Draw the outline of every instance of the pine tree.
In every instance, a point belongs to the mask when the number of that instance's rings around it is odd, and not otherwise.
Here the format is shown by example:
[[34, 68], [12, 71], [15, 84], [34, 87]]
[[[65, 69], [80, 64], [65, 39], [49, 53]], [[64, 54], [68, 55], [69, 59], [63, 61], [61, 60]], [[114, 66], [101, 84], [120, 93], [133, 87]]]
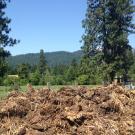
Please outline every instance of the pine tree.
[[17, 43], [17, 40], [10, 37], [9, 38], [9, 34], [11, 30], [9, 27], [9, 25], [11, 21], [7, 16], [6, 17], [5, 11], [7, 7], [7, 2], [10, 2], [7, 0], [0, 0], [0, 77], [3, 77], [6, 70], [6, 65], [5, 58], [9, 56], [10, 54], [10, 52], [5, 50], [4, 48], [7, 46], [12, 46]]
[[73, 59], [70, 66], [69, 65], [69, 69], [67, 71], [66, 77], [68, 82], [72, 82], [75, 81], [76, 77], [77, 79], [78, 73], [78, 65], [76, 60], [74, 59]]
[[102, 30], [103, 20], [102, 22], [103, 12], [102, 8], [103, 6], [103, 1], [102, 3], [98, 0], [88, 0], [87, 3], [88, 7], [87, 5], [86, 19], [84, 20], [83, 21], [83, 28], [85, 29], [85, 33], [82, 38], [84, 44], [82, 47], [82, 49], [84, 53], [84, 55], [81, 61], [80, 72], [83, 76], [83, 74], [88, 76], [89, 82], [92, 82], [92, 80], [97, 80], [97, 74], [100, 79], [99, 74], [99, 67], [101, 66], [102, 60], [102, 54], [101, 50], [102, 44]]
[[40, 54], [39, 63], [39, 68], [38, 66], [40, 75], [42, 78], [45, 74], [47, 69], [47, 62], [45, 56], [44, 50], [40, 50]]
[[85, 29], [85, 33], [83, 37], [84, 45], [82, 48], [84, 52], [84, 60], [82, 61], [86, 61], [87, 66], [93, 59], [93, 58], [98, 56], [98, 60], [97, 58], [96, 61], [102, 63], [102, 67], [104, 67], [105, 71], [105, 76], [110, 76], [107, 78], [111, 83], [116, 75], [119, 74], [123, 75], [123, 77], [127, 76], [128, 70], [132, 63], [131, 58], [132, 53], [132, 49], [130, 45], [129, 46], [128, 35], [132, 32], [134, 32], [135, 28], [134, 24], [132, 24], [132, 20], [134, 11], [133, 0], [88, 0], [87, 4], [88, 4], [86, 16], [86, 18], [83, 22], [83, 26]]
[[111, 65], [112, 67], [110, 74], [111, 81], [113, 80], [115, 75], [121, 74], [125, 80], [126, 82], [128, 71], [129, 69], [132, 64], [132, 59], [133, 61], [132, 54], [132, 47], [129, 45], [128, 36], [131, 33], [135, 30], [135, 26], [133, 23], [132, 25], [132, 20], [134, 11], [133, 0], [112, 0], [114, 1], [108, 0], [107, 5], [106, 3], [108, 11], [106, 16], [106, 32], [107, 34], [106, 39], [107, 43], [103, 50], [104, 56], [104, 60], [107, 65]]

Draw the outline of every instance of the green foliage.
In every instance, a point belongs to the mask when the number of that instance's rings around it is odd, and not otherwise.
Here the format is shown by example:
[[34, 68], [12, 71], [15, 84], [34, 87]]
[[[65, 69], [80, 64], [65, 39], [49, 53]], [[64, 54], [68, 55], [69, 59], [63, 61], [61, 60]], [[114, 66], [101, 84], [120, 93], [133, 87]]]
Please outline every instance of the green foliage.
[[12, 46], [17, 43], [17, 41], [9, 36], [9, 34], [11, 30], [9, 27], [9, 25], [11, 21], [7, 16], [6, 17], [5, 11], [7, 7], [7, 2], [9, 1], [5, 0], [1, 0], [0, 3], [0, 77], [3, 77], [6, 70], [6, 62], [5, 58], [9, 56], [10, 54], [10, 52], [6, 51], [4, 48], [7, 46]]
[[26, 77], [26, 79], [21, 79], [19, 80], [19, 84], [22, 86], [24, 86], [29, 83], [29, 81]]
[[69, 67], [67, 71], [66, 76], [67, 81], [74, 82], [76, 79], [78, 75], [78, 64], [76, 60], [74, 59], [73, 59], [70, 66]]
[[45, 79], [43, 75], [41, 78], [40, 76], [39, 85], [45, 85], [46, 83], [45, 84]]
[[6, 57], [7, 57], [11, 54], [3, 48], [7, 46], [13, 46], [17, 41], [9, 37], [10, 28], [8, 26], [11, 20], [7, 18], [4, 11], [6, 8], [7, 2], [4, 0], [0, 2], [1, 23], [0, 24], [1, 31], [0, 36], [0, 84], [4, 83], [6, 85], [11, 85], [17, 83], [21, 85], [25, 85], [29, 82], [35, 85], [46, 85], [48, 82], [52, 85], [59, 85], [72, 84], [76, 82], [81, 85], [96, 84], [101, 84], [103, 80], [110, 82], [112, 82], [115, 76], [122, 76], [126, 82], [128, 72], [131, 78], [135, 79], [135, 64], [132, 65], [135, 60], [135, 58], [133, 59], [132, 49], [129, 44], [128, 37], [129, 34], [134, 32], [135, 26], [132, 22], [133, 14], [135, 12], [135, 8], [133, 4], [133, 0], [87, 0], [87, 6], [88, 4], [85, 21], [83, 19], [83, 26], [85, 30], [85, 34], [83, 35], [82, 40], [84, 44], [82, 47], [83, 52], [79, 51], [71, 53], [67, 52], [62, 52], [46, 53], [46, 55], [42, 49], [39, 54], [31, 54], [15, 56], [8, 58], [9, 63], [11, 68], [9, 68], [8, 74], [18, 74], [20, 78], [16, 80], [6, 77], [3, 82], [2, 76], [3, 77], [7, 71]]
[[[133, 14], [135, 12], [135, 8], [133, 5], [133, 0], [87, 0], [87, 5], [88, 5], [87, 9], [86, 18], [83, 22], [83, 26], [85, 30], [85, 34], [83, 35], [83, 39], [84, 45], [82, 48], [84, 53], [82, 69], [83, 67], [85, 71], [85, 74], [91, 74], [91, 71], [95, 71], [93, 72], [94, 74], [99, 68], [104, 69], [103, 78], [108, 80], [106, 81], [108, 81], [112, 82], [115, 76], [121, 74], [125, 79], [126, 77], [129, 69], [133, 62], [132, 61], [132, 49], [130, 45], [129, 46], [128, 35], [133, 32], [134, 32], [135, 28], [135, 26], [132, 22]], [[94, 68], [90, 67], [90, 65], [96, 67], [93, 63], [93, 58], [95, 58], [96, 56], [98, 59], [95, 59], [95, 63], [98, 68]], [[101, 57], [97, 57], [100, 53]], [[99, 59], [101, 63], [99, 66]], [[93, 75], [96, 76], [95, 74]]]
[[5, 76], [3, 83], [4, 86], [15, 86], [19, 85], [20, 81], [18, 77], [13, 77]]
[[135, 50], [133, 53], [133, 61], [134, 63], [133, 64], [130, 68], [129, 73], [129, 77], [133, 80], [135, 80]]
[[17, 68], [17, 74], [19, 75], [20, 79], [24, 79], [22, 80], [27, 79], [28, 79], [30, 71], [30, 66], [27, 64], [20, 64], [22, 65], [18, 65]]
[[130, 76], [132, 80], [135, 80], [135, 62], [130, 69], [129, 73], [129, 77]]
[[45, 75], [47, 68], [47, 62], [45, 56], [44, 50], [40, 50], [39, 64], [38, 66], [39, 72], [39, 73], [41, 76], [41, 77]]
[[[70, 65], [73, 59], [77, 59], [76, 60], [78, 64], [80, 62], [80, 58], [81, 58], [83, 54], [82, 51], [77, 51], [72, 53], [68, 52], [61, 51], [57, 52], [53, 52], [47, 53], [46, 51], [45, 56], [46, 60], [49, 67], [55, 67], [57, 65]], [[38, 65], [39, 64], [39, 60], [40, 54], [38, 53], [31, 53], [33, 54], [28, 54], [13, 56], [11, 56], [7, 59], [10, 67], [16, 68], [16, 66], [24, 63], [27, 64], [27, 63], [32, 66], [34, 65]]]
[[30, 73], [30, 75], [29, 79], [31, 84], [34, 85], [39, 85], [40, 78], [39, 71], [37, 69], [34, 73]]
[[6, 74], [8, 67], [8, 65], [4, 58], [0, 58], [0, 77], [4, 77], [5, 73]]
[[87, 75], [80, 75], [77, 79], [78, 84], [81, 85], [86, 85], [90, 84], [89, 80], [89, 76]]
[[101, 84], [103, 79], [102, 76], [103, 76], [101, 66], [101, 55], [99, 52], [98, 54], [92, 57], [88, 58], [84, 56], [81, 61], [80, 71], [80, 75], [86, 75], [88, 76], [89, 84]]
[[49, 83], [54, 84], [53, 79], [54, 79], [49, 70], [46, 70], [46, 74], [44, 78], [45, 82], [45, 84]]
[[3, 84], [3, 79], [4, 78], [0, 77], [0, 86], [4, 85]]
[[65, 85], [66, 83], [66, 82], [63, 76], [62, 75], [57, 75], [54, 79], [55, 81], [55, 85]]
[[47, 62], [45, 56], [44, 50], [40, 50], [39, 64], [38, 67], [39, 74], [40, 76], [39, 85], [45, 85], [46, 81], [45, 83], [45, 78], [44, 78], [46, 74], [47, 69], [48, 67], [47, 66]]

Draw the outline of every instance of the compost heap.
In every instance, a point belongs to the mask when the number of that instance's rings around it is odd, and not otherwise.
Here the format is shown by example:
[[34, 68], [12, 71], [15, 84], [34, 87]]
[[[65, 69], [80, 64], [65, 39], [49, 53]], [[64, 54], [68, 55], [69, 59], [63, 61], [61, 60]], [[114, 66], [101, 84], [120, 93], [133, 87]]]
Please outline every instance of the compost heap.
[[26, 93], [14, 92], [10, 93], [7, 98], [0, 102], [0, 135], [135, 135], [135, 95], [131, 92], [125, 89], [120, 86], [111, 85], [106, 87], [101, 87], [94, 89], [79, 88], [75, 89], [69, 88], [63, 88], [57, 92], [45, 89], [38, 90], [30, 89]]

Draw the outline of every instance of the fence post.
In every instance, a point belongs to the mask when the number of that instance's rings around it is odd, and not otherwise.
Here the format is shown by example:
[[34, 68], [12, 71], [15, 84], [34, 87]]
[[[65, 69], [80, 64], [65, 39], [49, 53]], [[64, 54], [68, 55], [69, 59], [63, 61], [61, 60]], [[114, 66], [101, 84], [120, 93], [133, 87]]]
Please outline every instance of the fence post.
[[76, 80], [74, 83], [75, 88], [78, 88], [78, 82]]
[[47, 87], [50, 91], [50, 82], [47, 82]]

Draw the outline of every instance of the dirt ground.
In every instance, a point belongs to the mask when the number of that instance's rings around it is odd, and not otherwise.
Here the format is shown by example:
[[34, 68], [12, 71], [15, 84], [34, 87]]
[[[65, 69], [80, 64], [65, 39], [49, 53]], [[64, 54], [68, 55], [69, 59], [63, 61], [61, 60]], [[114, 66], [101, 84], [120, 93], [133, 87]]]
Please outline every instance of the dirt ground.
[[0, 135], [135, 135], [135, 94], [119, 86], [114, 85], [110, 85], [106, 87], [101, 87], [94, 89], [78, 88], [74, 89], [70, 88], [63, 88], [56, 92], [46, 89], [35, 90], [31, 87], [26, 93], [17, 92], [13, 92], [9, 94], [7, 98], [1, 101], [0, 102]]

